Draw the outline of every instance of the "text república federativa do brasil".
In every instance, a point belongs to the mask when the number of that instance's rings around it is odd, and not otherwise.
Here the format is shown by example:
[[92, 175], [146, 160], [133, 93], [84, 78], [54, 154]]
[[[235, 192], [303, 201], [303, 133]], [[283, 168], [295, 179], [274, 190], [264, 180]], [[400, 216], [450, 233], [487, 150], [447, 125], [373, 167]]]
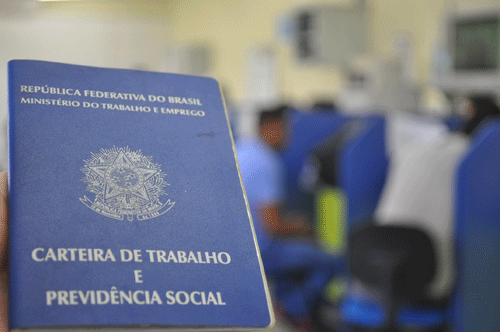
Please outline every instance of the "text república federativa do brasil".
[[[194, 116], [201, 117], [205, 116], [205, 112], [201, 108], [203, 105], [200, 99], [180, 96], [145, 95], [140, 93], [99, 91], [45, 86], [20, 85], [20, 92], [22, 93], [21, 104], [30, 104], [49, 105], [63, 107], [79, 107], [95, 109], [141, 112], [145, 113]], [[133, 105], [127, 104], [127, 101], [135, 101], [147, 103], [147, 105]], [[89, 101], [84, 101], [69, 99], [72, 97], [82, 97]], [[30, 97], [30, 94], [47, 95], [42, 97]], [[175, 105], [172, 107], [156, 106], [155, 105], [164, 104]]]

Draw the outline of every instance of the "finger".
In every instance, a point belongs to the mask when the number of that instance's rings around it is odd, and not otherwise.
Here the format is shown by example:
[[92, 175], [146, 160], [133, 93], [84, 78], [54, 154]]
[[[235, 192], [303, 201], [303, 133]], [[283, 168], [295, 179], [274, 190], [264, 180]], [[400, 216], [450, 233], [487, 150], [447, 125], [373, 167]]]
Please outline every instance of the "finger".
[[7, 191], [7, 172], [3, 171], [4, 172], [0, 172], [0, 259], [1, 269], [4, 270], [6, 266], [7, 256], [7, 242], [8, 224], [7, 220], [8, 216], [7, 200], [8, 196]]
[[8, 230], [7, 217], [8, 217], [7, 210], [7, 172], [0, 172], [0, 260], [2, 268], [0, 272], [0, 332], [8, 332], [8, 292], [7, 288], [8, 282], [8, 278], [6, 266], [7, 266], [7, 234]]

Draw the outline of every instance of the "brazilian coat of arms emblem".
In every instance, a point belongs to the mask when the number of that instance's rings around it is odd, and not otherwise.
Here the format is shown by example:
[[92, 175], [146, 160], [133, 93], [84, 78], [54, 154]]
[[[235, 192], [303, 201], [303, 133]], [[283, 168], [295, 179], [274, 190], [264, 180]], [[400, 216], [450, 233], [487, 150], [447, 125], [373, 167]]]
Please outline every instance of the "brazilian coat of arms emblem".
[[83, 181], [87, 183], [87, 191], [95, 195], [94, 201], [85, 196], [79, 200], [92, 210], [107, 217], [123, 221], [125, 217], [131, 222], [136, 215], [137, 220], [145, 220], [157, 217], [170, 210], [175, 203], [169, 200], [162, 202], [162, 197], [167, 195], [163, 188], [169, 185], [164, 179], [166, 175], [160, 169], [161, 165], [153, 162], [151, 157], [142, 155], [141, 151], [132, 151], [128, 148], [115, 148], [109, 149], [103, 149], [98, 153], [92, 153], [90, 159], [84, 161], [85, 165], [82, 171], [85, 175]]

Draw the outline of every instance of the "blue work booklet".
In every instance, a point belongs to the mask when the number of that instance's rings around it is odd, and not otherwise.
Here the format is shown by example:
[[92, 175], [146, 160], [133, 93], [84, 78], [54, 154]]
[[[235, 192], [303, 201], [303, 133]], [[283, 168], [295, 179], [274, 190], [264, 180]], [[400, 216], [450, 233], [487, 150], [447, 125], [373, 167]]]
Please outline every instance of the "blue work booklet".
[[99, 68], [29, 60], [14, 60], [9, 63], [9, 203], [10, 329], [83, 328], [158, 328], [221, 329], [264, 328], [273, 324], [274, 320], [261, 261], [238, 170], [231, 134], [219, 85], [215, 80], [208, 78], [130, 70]]

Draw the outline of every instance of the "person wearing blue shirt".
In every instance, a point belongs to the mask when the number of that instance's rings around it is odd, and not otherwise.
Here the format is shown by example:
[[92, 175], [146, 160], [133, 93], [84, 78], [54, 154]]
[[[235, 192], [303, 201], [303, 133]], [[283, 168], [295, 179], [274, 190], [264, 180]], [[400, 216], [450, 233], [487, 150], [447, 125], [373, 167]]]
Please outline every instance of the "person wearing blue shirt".
[[285, 169], [278, 152], [284, 148], [287, 139], [286, 112], [286, 107], [282, 106], [274, 110], [261, 112], [259, 127], [259, 136], [255, 138], [243, 138], [237, 143], [236, 148], [242, 177], [266, 274], [274, 281], [276, 299], [284, 308], [285, 313], [296, 325], [303, 326], [310, 324], [310, 319], [314, 305], [319, 299], [324, 288], [335, 274], [343, 270], [342, 263], [336, 258], [324, 252], [304, 237], [311, 237], [312, 231], [309, 223], [304, 219], [288, 220], [284, 217], [283, 208], [285, 197]]

